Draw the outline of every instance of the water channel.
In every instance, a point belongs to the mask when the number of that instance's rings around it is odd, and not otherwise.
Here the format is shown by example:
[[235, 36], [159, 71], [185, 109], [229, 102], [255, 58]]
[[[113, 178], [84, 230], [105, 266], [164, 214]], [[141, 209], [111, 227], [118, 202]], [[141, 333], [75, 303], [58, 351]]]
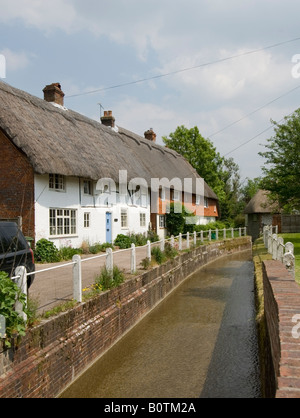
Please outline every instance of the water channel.
[[250, 398], [260, 398], [259, 363], [255, 319], [254, 274], [251, 252], [244, 252], [239, 254], [220, 259], [201, 269], [183, 283], [105, 354], [61, 395], [62, 398]]

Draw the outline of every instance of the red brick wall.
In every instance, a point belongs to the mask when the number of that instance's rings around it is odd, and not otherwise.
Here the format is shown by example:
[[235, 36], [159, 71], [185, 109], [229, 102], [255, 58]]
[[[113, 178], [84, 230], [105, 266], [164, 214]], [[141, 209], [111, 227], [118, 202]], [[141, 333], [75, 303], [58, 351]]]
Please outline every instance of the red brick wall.
[[203, 265], [223, 255], [244, 250], [252, 250], [251, 237], [243, 237], [229, 242], [228, 248], [222, 241], [198, 248], [141, 275], [128, 280], [117, 288], [101, 294], [93, 300], [79, 305], [73, 309], [54, 318], [30, 330], [17, 346], [5, 351], [0, 344], [0, 398], [54, 398], [76, 377], [86, 369], [102, 354], [109, 348], [158, 303], [175, 287]]
[[265, 314], [267, 333], [266, 349], [267, 359], [266, 358], [268, 374], [264, 378], [267, 389], [267, 397], [285, 398], [300, 398], [300, 331], [297, 325], [300, 321], [292, 322], [296, 315], [300, 315], [300, 287], [291, 276], [283, 264], [274, 260], [264, 261], [263, 267], [264, 275], [264, 292]]
[[0, 218], [5, 219], [14, 219], [20, 216], [22, 217], [23, 232], [25, 236], [34, 237], [34, 172], [25, 155], [13, 145], [7, 137], [0, 131], [0, 148], [1, 152], [0, 167]]

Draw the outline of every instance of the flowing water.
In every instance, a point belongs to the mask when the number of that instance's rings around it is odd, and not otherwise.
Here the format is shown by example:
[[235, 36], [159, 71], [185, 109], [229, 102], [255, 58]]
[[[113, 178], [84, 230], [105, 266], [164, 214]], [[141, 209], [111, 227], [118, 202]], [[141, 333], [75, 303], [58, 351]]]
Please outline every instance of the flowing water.
[[61, 395], [62, 398], [193, 398], [206, 397], [239, 398], [253, 398], [260, 397], [260, 390], [257, 337], [255, 322], [254, 277], [253, 265], [250, 251], [220, 259], [201, 269], [183, 283], [105, 354]]

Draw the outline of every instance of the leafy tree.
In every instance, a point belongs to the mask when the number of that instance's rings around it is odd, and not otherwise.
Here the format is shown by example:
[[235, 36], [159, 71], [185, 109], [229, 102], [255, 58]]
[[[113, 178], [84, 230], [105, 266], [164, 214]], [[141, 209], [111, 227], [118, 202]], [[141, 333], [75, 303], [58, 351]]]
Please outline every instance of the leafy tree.
[[258, 177], [253, 179], [246, 178], [246, 183], [243, 187], [242, 186], [240, 191], [241, 193], [241, 198], [246, 206], [255, 195], [262, 187], [262, 181], [261, 177]]
[[275, 127], [275, 135], [268, 140], [266, 147], [268, 151], [259, 153], [262, 156], [266, 158], [266, 164], [263, 168], [263, 172], [265, 176], [262, 181], [263, 188], [271, 192], [271, 198], [275, 201], [279, 202], [279, 206], [288, 211], [295, 209], [300, 209], [300, 188], [299, 184], [300, 176], [300, 108], [291, 115], [287, 116], [282, 124], [272, 121]]
[[220, 155], [216, 150], [211, 141], [203, 138], [197, 127], [188, 130], [184, 125], [176, 128], [175, 132], [170, 134], [169, 137], [163, 137], [163, 140], [166, 146], [176, 151], [188, 160], [190, 164], [194, 167], [200, 176], [205, 179], [205, 180], [215, 192], [219, 196], [222, 192], [223, 186], [220, 177], [220, 168], [222, 164], [222, 159]]
[[162, 137], [166, 146], [176, 151], [186, 158], [191, 165], [195, 168], [198, 173], [214, 191], [218, 195], [220, 206], [222, 219], [231, 219], [235, 217], [239, 208], [237, 204], [239, 197], [240, 179], [239, 168], [232, 158], [226, 159], [219, 154], [211, 141], [202, 137], [197, 127], [188, 130], [185, 126], [179, 126], [176, 130], [167, 137]]

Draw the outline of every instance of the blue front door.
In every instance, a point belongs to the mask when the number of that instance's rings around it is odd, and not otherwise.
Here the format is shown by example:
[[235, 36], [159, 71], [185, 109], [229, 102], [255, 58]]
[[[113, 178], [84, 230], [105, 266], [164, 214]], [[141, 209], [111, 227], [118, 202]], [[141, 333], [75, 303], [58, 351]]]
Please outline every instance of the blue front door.
[[110, 213], [106, 213], [106, 242], [108, 243], [112, 243], [112, 214]]

